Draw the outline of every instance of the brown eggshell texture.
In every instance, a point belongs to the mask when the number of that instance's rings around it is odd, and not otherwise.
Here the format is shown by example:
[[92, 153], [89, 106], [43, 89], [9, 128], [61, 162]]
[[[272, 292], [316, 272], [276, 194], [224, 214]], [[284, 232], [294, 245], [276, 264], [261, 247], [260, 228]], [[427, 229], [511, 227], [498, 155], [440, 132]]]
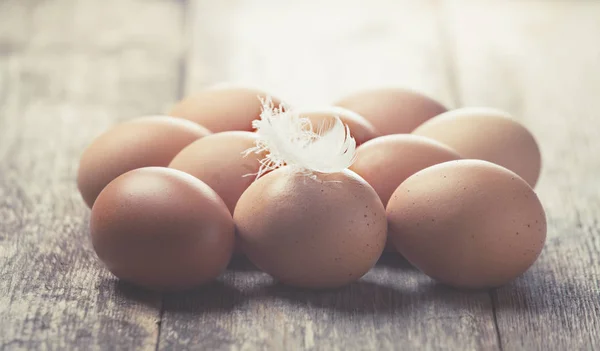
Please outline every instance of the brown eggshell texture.
[[97, 255], [114, 275], [126, 281], [155, 290], [184, 290], [213, 280], [224, 270], [232, 254], [234, 239], [234, 227], [231, 215], [223, 202], [212, 189], [201, 181], [183, 172], [167, 168], [151, 167], [130, 171], [111, 182], [101, 193], [93, 207], [90, 221], [92, 242]]
[[380, 256], [385, 245], [387, 225], [384, 208], [373, 188], [353, 172], [348, 170], [328, 175], [320, 174], [314, 179], [298, 173], [289, 167], [283, 167], [263, 176], [252, 184], [239, 200], [234, 213], [237, 233], [245, 253], [254, 264], [283, 283], [294, 286], [309, 288], [329, 288], [342, 286], [358, 279], [372, 267]]
[[[219, 88], [205, 90], [187, 97], [174, 105], [168, 114], [190, 120], [200, 124], [215, 132], [231, 131], [235, 130], [244, 131], [252, 131], [252, 121], [259, 118], [262, 108], [262, 104], [258, 97], [265, 98], [269, 95], [261, 90], [240, 87], [238, 88]], [[280, 100], [275, 97], [270, 96], [275, 106], [280, 105]]]
[[343, 107], [355, 112], [362, 116], [371, 123], [375, 127], [377, 131], [383, 135], [393, 134], [410, 133], [421, 124], [433, 117], [448, 110], [440, 103], [420, 93], [414, 91], [403, 89], [388, 88], [386, 89], [376, 89], [359, 92], [348, 96], [336, 102], [334, 105]]
[[244, 151], [255, 146], [257, 137], [255, 133], [240, 131], [232, 131], [228, 132], [216, 133], [196, 141], [186, 147], [174, 158], [169, 167], [183, 171], [203, 181], [219, 194], [224, 201], [232, 214], [238, 200], [241, 195], [255, 179], [260, 166], [259, 155], [252, 153], [244, 156]]
[[210, 134], [210, 130], [186, 120], [167, 116], [150, 116], [135, 119], [118, 125], [103, 134], [93, 141], [82, 154], [79, 167], [77, 181], [80, 192], [87, 205], [91, 208], [99, 194], [107, 184], [119, 176], [131, 170], [143, 167], [154, 166], [166, 167], [176, 155], [186, 146], [196, 140]]
[[416, 172], [433, 165], [448, 161], [460, 159], [460, 155], [450, 148], [434, 140], [423, 137], [407, 134], [395, 134], [381, 137], [371, 140], [358, 148], [356, 161], [350, 168], [366, 180], [376, 191], [385, 206], [392, 194], [401, 183]]
[[507, 168], [517, 173], [533, 187], [537, 182], [541, 168], [541, 156], [539, 148], [533, 135], [522, 125], [513, 119], [506, 113], [495, 109], [485, 108], [471, 108], [453, 110], [438, 116], [417, 128], [413, 133], [440, 141], [454, 149], [464, 158], [480, 159], [492, 162]]
[[359, 145], [380, 135], [379, 134], [371, 123], [355, 112], [339, 107], [327, 107], [315, 109], [300, 110], [300, 115], [309, 119], [313, 126], [313, 130], [316, 132], [323, 132], [328, 130], [327, 126], [332, 126], [334, 121], [334, 116], [339, 117], [342, 122], [347, 125], [350, 130], [351, 136], [355, 138], [357, 145]]
[[534, 263], [544, 246], [546, 235], [546, 218], [541, 203], [529, 185], [515, 173], [489, 162], [477, 160], [459, 160], [439, 164], [420, 171], [403, 182], [394, 193], [387, 206], [387, 214], [389, 225], [389, 235], [397, 249], [415, 266], [434, 279], [453, 286], [468, 288], [484, 288], [500, 286], [509, 282], [523, 273]]

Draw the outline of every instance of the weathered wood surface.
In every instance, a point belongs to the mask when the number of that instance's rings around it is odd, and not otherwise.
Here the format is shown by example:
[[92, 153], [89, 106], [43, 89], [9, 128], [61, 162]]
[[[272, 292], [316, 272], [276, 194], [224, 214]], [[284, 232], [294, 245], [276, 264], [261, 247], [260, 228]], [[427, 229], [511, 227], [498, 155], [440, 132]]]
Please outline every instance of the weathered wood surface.
[[88, 241], [88, 211], [77, 192], [75, 177], [79, 154], [91, 139], [119, 120], [162, 110], [175, 99], [178, 83], [177, 69], [181, 48], [180, 3], [170, 1], [96, 0], [49, 1], [1, 0], [0, 5], [0, 350], [86, 350], [131, 349], [154, 350], [158, 337], [161, 296], [139, 290], [117, 282], [97, 261]]
[[[239, 350], [340, 349], [581, 350], [600, 348], [600, 237], [598, 219], [600, 211], [598, 118], [600, 85], [600, 3], [592, 1], [477, 2], [473, 1], [352, 1], [320, 0], [318, 6], [307, 1], [111, 0], [0, 0], [0, 349], [186, 349]], [[222, 81], [262, 86], [294, 104], [325, 104], [346, 93], [369, 87], [405, 85], [435, 96], [449, 106], [486, 105], [507, 109], [533, 130], [542, 146], [545, 167], [538, 189], [549, 218], [548, 244], [536, 265], [516, 282], [492, 292], [463, 292], [437, 285], [395, 256], [387, 256], [359, 282], [341, 290], [325, 292], [303, 291], [279, 286], [244, 260], [236, 260], [216, 284], [183, 294], [161, 296], [118, 283], [98, 264], [88, 242], [88, 211], [77, 193], [74, 179], [79, 153], [92, 138], [120, 119], [162, 111], [182, 93], [194, 91]]]

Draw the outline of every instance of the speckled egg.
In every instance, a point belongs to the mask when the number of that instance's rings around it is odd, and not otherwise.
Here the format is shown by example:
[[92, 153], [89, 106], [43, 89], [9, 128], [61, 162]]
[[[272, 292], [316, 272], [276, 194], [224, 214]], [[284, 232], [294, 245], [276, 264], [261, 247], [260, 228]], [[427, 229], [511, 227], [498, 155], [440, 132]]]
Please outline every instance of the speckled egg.
[[393, 194], [387, 206], [387, 214], [390, 237], [399, 252], [414, 265], [429, 276], [448, 285], [467, 288], [482, 288], [497, 287], [507, 283], [524, 273], [536, 260], [544, 246], [546, 235], [546, 219], [543, 207], [535, 193], [526, 181], [510, 170], [486, 161], [474, 160], [458, 160], [435, 165], [416, 173], [401, 184]]
[[376, 262], [382, 253], [386, 240], [387, 224], [384, 207], [373, 188], [354, 172], [347, 170], [339, 173], [306, 175], [287, 165], [256, 180], [242, 195], [235, 209], [234, 216], [238, 237], [247, 256], [258, 267], [285, 284], [307, 288], [334, 288], [353, 282], [365, 274]]

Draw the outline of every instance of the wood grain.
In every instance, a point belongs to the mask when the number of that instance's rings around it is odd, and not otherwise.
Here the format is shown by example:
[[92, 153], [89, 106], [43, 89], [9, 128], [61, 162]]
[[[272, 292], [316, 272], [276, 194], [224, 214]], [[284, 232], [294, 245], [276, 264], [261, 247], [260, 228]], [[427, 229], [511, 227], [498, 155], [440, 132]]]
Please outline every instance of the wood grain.
[[492, 319], [490, 301], [487, 293], [466, 293], [446, 288], [436, 284], [394, 255], [386, 255], [377, 266], [358, 282], [342, 289], [330, 291], [310, 291], [283, 287], [245, 261], [236, 261], [217, 284], [190, 293], [165, 296], [160, 348], [167, 350], [201, 349], [222, 350], [339, 350], [448, 349], [481, 350], [496, 349], [496, 337]]
[[161, 297], [116, 282], [98, 262], [88, 242], [88, 210], [76, 190], [75, 175], [80, 153], [93, 138], [117, 121], [143, 114], [160, 112], [175, 99], [178, 83], [177, 67], [182, 45], [179, 4], [168, 1], [135, 1], [131, 0], [39, 1], [4, 0], [0, 5], [0, 350], [68, 350], [131, 349], [154, 350], [157, 340]]
[[[188, 23], [192, 24], [190, 44], [187, 91], [191, 92], [224, 80], [238, 84], [257, 85], [281, 95], [294, 104], [326, 104], [351, 91], [379, 86], [408, 86], [433, 95], [449, 105], [453, 104], [440, 30], [436, 23], [439, 8], [433, 3], [374, 1], [367, 6], [357, 1], [321, 1], [317, 9], [311, 2], [294, 1], [283, 3], [276, 1], [224, 1], [217, 4], [210, 1], [194, 1], [190, 7]], [[386, 258], [360, 281], [342, 290], [319, 292], [304, 291], [279, 286], [267, 275], [254, 269], [246, 261], [238, 262], [214, 285], [191, 293], [165, 296], [163, 321], [159, 348], [166, 350], [206, 349], [217, 350], [364, 350], [421, 349], [493, 350], [498, 348], [490, 297], [487, 292], [466, 293], [440, 287], [396, 257]]]
[[503, 350], [591, 350], [600, 348], [600, 226], [598, 222], [600, 211], [600, 191], [598, 187], [600, 138], [599, 124], [600, 60], [600, 3], [592, 1], [570, 2], [527, 1], [490, 4], [455, 2], [448, 5], [448, 30], [453, 33], [457, 76], [458, 96], [461, 104], [494, 106], [508, 111], [530, 128], [538, 139], [544, 160], [543, 173], [537, 190], [548, 215], [548, 242], [540, 258], [533, 268], [512, 284], [497, 290], [493, 295]]

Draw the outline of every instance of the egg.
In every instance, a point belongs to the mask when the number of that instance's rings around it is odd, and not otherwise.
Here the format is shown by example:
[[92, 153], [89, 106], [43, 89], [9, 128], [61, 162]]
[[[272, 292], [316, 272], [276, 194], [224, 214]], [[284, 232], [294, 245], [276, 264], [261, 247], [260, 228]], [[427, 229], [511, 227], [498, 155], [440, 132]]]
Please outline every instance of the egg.
[[281, 282], [293, 286], [307, 288], [330, 288], [342, 286], [360, 278], [374, 265], [382, 253], [386, 240], [387, 224], [384, 207], [373, 188], [354, 172], [347, 170], [329, 174], [316, 173], [312, 176], [298, 172], [294, 167], [286, 166], [269, 173], [255, 181], [242, 195], [234, 211], [234, 220], [238, 237], [247, 256], [255, 265]]
[[389, 199], [398, 186], [411, 175], [423, 169], [436, 164], [461, 158], [459, 154], [447, 146], [436, 141], [428, 138], [407, 134], [395, 134], [375, 138], [360, 146], [357, 150], [356, 160], [350, 168], [367, 181], [376, 191], [384, 205], [388, 204]]
[[231, 256], [234, 242], [234, 224], [226, 205], [210, 187], [196, 178], [181, 171], [158, 167], [148, 167], [130, 171], [113, 180], [99, 195], [92, 209], [90, 224], [92, 244], [99, 258], [114, 275], [121, 279], [153, 290], [166, 291], [185, 290], [213, 280], [224, 270]]
[[259, 155], [252, 153], [245, 156], [244, 151], [254, 146], [257, 138], [255, 133], [240, 131], [231, 131], [227, 132], [216, 133], [196, 141], [186, 147], [172, 160], [169, 167], [183, 171], [201, 180], [211, 187], [224, 201], [232, 214], [238, 200], [241, 195], [255, 179], [260, 166]]
[[415, 130], [413, 134], [424, 136], [437, 140], [453, 148], [464, 158], [479, 159], [489, 161], [510, 169], [522, 177], [534, 188], [539, 177], [541, 168], [541, 154], [536, 141], [532, 134], [522, 125], [505, 112], [496, 109], [471, 107], [458, 109], [444, 113], [425, 123]]
[[85, 150], [81, 156], [77, 179], [78, 188], [86, 204], [91, 208], [99, 194], [107, 184], [117, 177], [131, 170], [143, 167], [154, 166], [161, 166], [166, 167], [176, 155], [186, 146], [198, 139], [211, 134], [209, 130], [195, 123], [182, 119], [165, 116], [149, 116], [134, 119], [118, 125], [96, 138]]
[[280, 100], [262, 91], [250, 88], [236, 87], [222, 88], [208, 89], [189, 96], [180, 101], [174, 105], [168, 114], [174, 116], [184, 118], [193, 121], [202, 125], [214, 132], [219, 132], [236, 130], [243, 131], [253, 131], [252, 121], [258, 118], [262, 110], [262, 104], [260, 98], [264, 99], [269, 96], [277, 107], [280, 103]]
[[334, 103], [334, 105], [346, 108], [357, 113], [373, 124], [376, 130], [383, 135], [394, 134], [409, 133], [429, 119], [437, 115], [447, 111], [447, 108], [435, 100], [418, 92], [405, 89], [389, 88], [362, 91], [348, 96]]
[[347, 125], [350, 130], [352, 137], [355, 138], [357, 145], [359, 145], [380, 135], [379, 134], [371, 123], [355, 112], [339, 107], [330, 107], [319, 108], [300, 110], [299, 114], [303, 117], [309, 118], [313, 126], [313, 131], [322, 133], [329, 129], [326, 127], [333, 125], [334, 120], [334, 116], [339, 117], [342, 122]]
[[398, 251], [415, 266], [429, 276], [443, 283], [460, 288], [484, 288], [497, 287], [507, 283], [524, 273], [536, 260], [544, 246], [546, 235], [546, 219], [543, 207], [535, 193], [526, 181], [510, 170], [486, 161], [476, 160], [458, 160], [435, 165], [416, 173], [401, 184], [392, 195], [386, 209], [390, 236]]

